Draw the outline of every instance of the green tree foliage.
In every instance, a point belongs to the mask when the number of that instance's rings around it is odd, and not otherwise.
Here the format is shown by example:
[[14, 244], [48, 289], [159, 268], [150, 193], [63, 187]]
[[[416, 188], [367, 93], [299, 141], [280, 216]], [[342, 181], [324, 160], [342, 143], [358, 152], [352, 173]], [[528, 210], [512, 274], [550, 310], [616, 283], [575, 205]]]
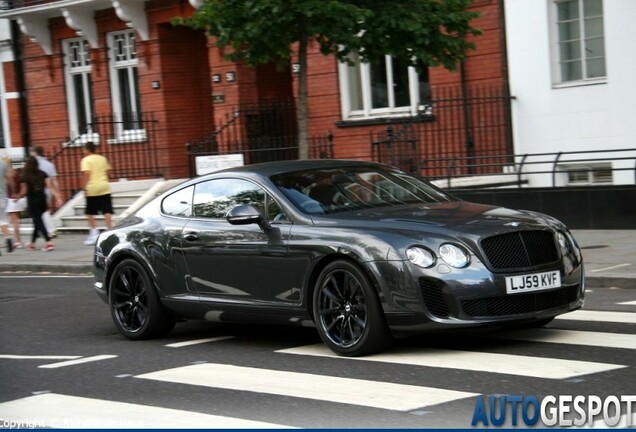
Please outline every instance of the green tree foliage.
[[271, 62], [286, 65], [297, 51], [300, 68], [299, 75], [298, 114], [300, 158], [306, 158], [308, 154], [307, 143], [306, 56], [308, 43], [315, 41], [324, 55], [335, 55], [340, 61], [347, 61], [347, 56], [353, 51], [358, 52], [362, 61], [369, 62], [391, 55], [421, 70], [428, 66], [441, 66], [452, 71], [466, 51], [475, 47], [466, 37], [479, 34], [479, 30], [472, 27], [469, 22], [478, 14], [467, 10], [471, 0], [217, 0], [205, 0], [202, 7], [191, 17], [179, 19], [179, 23], [206, 30], [215, 40], [216, 44], [231, 61], [242, 60], [253, 66]]

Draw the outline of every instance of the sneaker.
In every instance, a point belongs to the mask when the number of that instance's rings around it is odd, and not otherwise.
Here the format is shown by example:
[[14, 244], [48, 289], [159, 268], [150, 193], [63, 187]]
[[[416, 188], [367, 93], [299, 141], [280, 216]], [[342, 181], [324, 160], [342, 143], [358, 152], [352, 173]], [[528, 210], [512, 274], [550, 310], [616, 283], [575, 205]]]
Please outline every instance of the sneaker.
[[33, 251], [36, 250], [35, 244], [33, 243], [27, 243], [26, 247], [28, 247], [26, 248]]
[[97, 229], [91, 229], [87, 238], [83, 243], [85, 244], [83, 245], [94, 245], [96, 242], [99, 235], [99, 230]]
[[15, 249], [19, 249], [23, 247], [23, 244], [20, 242], [16, 242], [14, 244], [13, 242], [13, 247], [14, 251]]
[[7, 252], [11, 253], [13, 251], [14, 247], [13, 248], [13, 243], [12, 239], [6, 239], [6, 242]]
[[54, 245], [51, 243], [47, 243], [42, 250], [43, 251], [53, 251], [54, 249]]
[[89, 235], [85, 241], [82, 243], [85, 245], [93, 245], [95, 244], [97, 240], [97, 236]]

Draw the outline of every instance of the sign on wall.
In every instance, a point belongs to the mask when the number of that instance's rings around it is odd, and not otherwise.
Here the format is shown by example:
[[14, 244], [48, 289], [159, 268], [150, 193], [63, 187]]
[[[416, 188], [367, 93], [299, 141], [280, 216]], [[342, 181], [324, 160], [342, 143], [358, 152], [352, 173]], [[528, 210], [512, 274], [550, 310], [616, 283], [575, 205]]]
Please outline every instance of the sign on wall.
[[219, 155], [195, 156], [196, 174], [201, 175], [227, 168], [244, 165], [244, 159], [243, 154], [229, 154], [227, 155]]

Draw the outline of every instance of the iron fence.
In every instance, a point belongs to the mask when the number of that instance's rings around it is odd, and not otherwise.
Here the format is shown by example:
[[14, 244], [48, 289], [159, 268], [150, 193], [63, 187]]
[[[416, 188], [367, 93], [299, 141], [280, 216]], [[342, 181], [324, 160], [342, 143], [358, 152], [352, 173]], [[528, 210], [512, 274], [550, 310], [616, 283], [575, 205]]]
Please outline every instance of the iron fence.
[[[293, 160], [298, 158], [298, 136], [296, 122], [296, 107], [293, 100], [277, 100], [243, 104], [224, 115], [224, 122], [199, 141], [186, 143], [186, 149], [190, 162], [190, 176], [197, 176], [195, 161], [197, 157], [202, 156], [241, 154], [245, 164], [282, 160]], [[333, 135], [330, 131], [328, 134], [310, 137], [309, 142], [310, 158], [334, 158]]]
[[[497, 172], [497, 164], [503, 160], [508, 161], [512, 150], [512, 139], [510, 115], [510, 104], [511, 98], [506, 89], [500, 86], [483, 86], [467, 87], [456, 86], [433, 89], [433, 98], [420, 114], [402, 125], [392, 124], [381, 130], [370, 131], [371, 156], [375, 161], [392, 164], [404, 170], [431, 178], [483, 174]], [[463, 164], [448, 165], [447, 160], [464, 160]]]
[[50, 159], [56, 166], [58, 173], [58, 181], [64, 200], [71, 198], [76, 192], [82, 189], [83, 183], [80, 162], [84, 155], [82, 149], [85, 142], [92, 141], [97, 145], [97, 152], [107, 158], [112, 168], [109, 173], [111, 178], [128, 179], [138, 179], [162, 177], [162, 170], [157, 161], [157, 152], [155, 146], [155, 132], [157, 122], [151, 112], [135, 118], [136, 129], [126, 129], [130, 122], [110, 116], [99, 117], [87, 125], [85, 133], [63, 144]]
[[[572, 185], [583, 185], [592, 183], [601, 184], [612, 184], [617, 173], [626, 172], [634, 172], [630, 182], [636, 184], [636, 147], [626, 149], [613, 149], [513, 154], [504, 154], [496, 156], [456, 157], [442, 158], [437, 161], [437, 164], [446, 166], [446, 175], [429, 178], [433, 180], [443, 180], [442, 184], [447, 188], [466, 188], [471, 186], [470, 178], [482, 177], [483, 174], [476, 173], [460, 176], [453, 173], [465, 171], [469, 166], [477, 168], [477, 172], [485, 172], [494, 179], [489, 184], [496, 187], [507, 186], [514, 186], [521, 187], [530, 183], [541, 175], [544, 179], [540, 184], [553, 187]], [[490, 185], [473, 181], [472, 186], [482, 188]], [[600, 181], [593, 182], [593, 174], [599, 174]], [[576, 181], [582, 177], [588, 177], [590, 181]], [[571, 181], [566, 177], [573, 174], [575, 181]], [[458, 177], [468, 182], [458, 183]], [[506, 180], [496, 179], [506, 177]]]

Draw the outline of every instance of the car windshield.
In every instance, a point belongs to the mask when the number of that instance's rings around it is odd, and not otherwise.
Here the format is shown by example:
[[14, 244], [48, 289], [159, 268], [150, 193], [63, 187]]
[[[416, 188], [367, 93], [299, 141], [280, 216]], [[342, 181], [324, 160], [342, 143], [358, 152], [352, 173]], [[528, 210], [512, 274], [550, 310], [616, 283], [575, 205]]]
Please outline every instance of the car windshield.
[[311, 169], [277, 174], [271, 177], [274, 184], [302, 211], [310, 215], [330, 214], [354, 210], [418, 203], [431, 203], [454, 200], [453, 198], [421, 179], [399, 170], [381, 166], [354, 166], [346, 167]]

